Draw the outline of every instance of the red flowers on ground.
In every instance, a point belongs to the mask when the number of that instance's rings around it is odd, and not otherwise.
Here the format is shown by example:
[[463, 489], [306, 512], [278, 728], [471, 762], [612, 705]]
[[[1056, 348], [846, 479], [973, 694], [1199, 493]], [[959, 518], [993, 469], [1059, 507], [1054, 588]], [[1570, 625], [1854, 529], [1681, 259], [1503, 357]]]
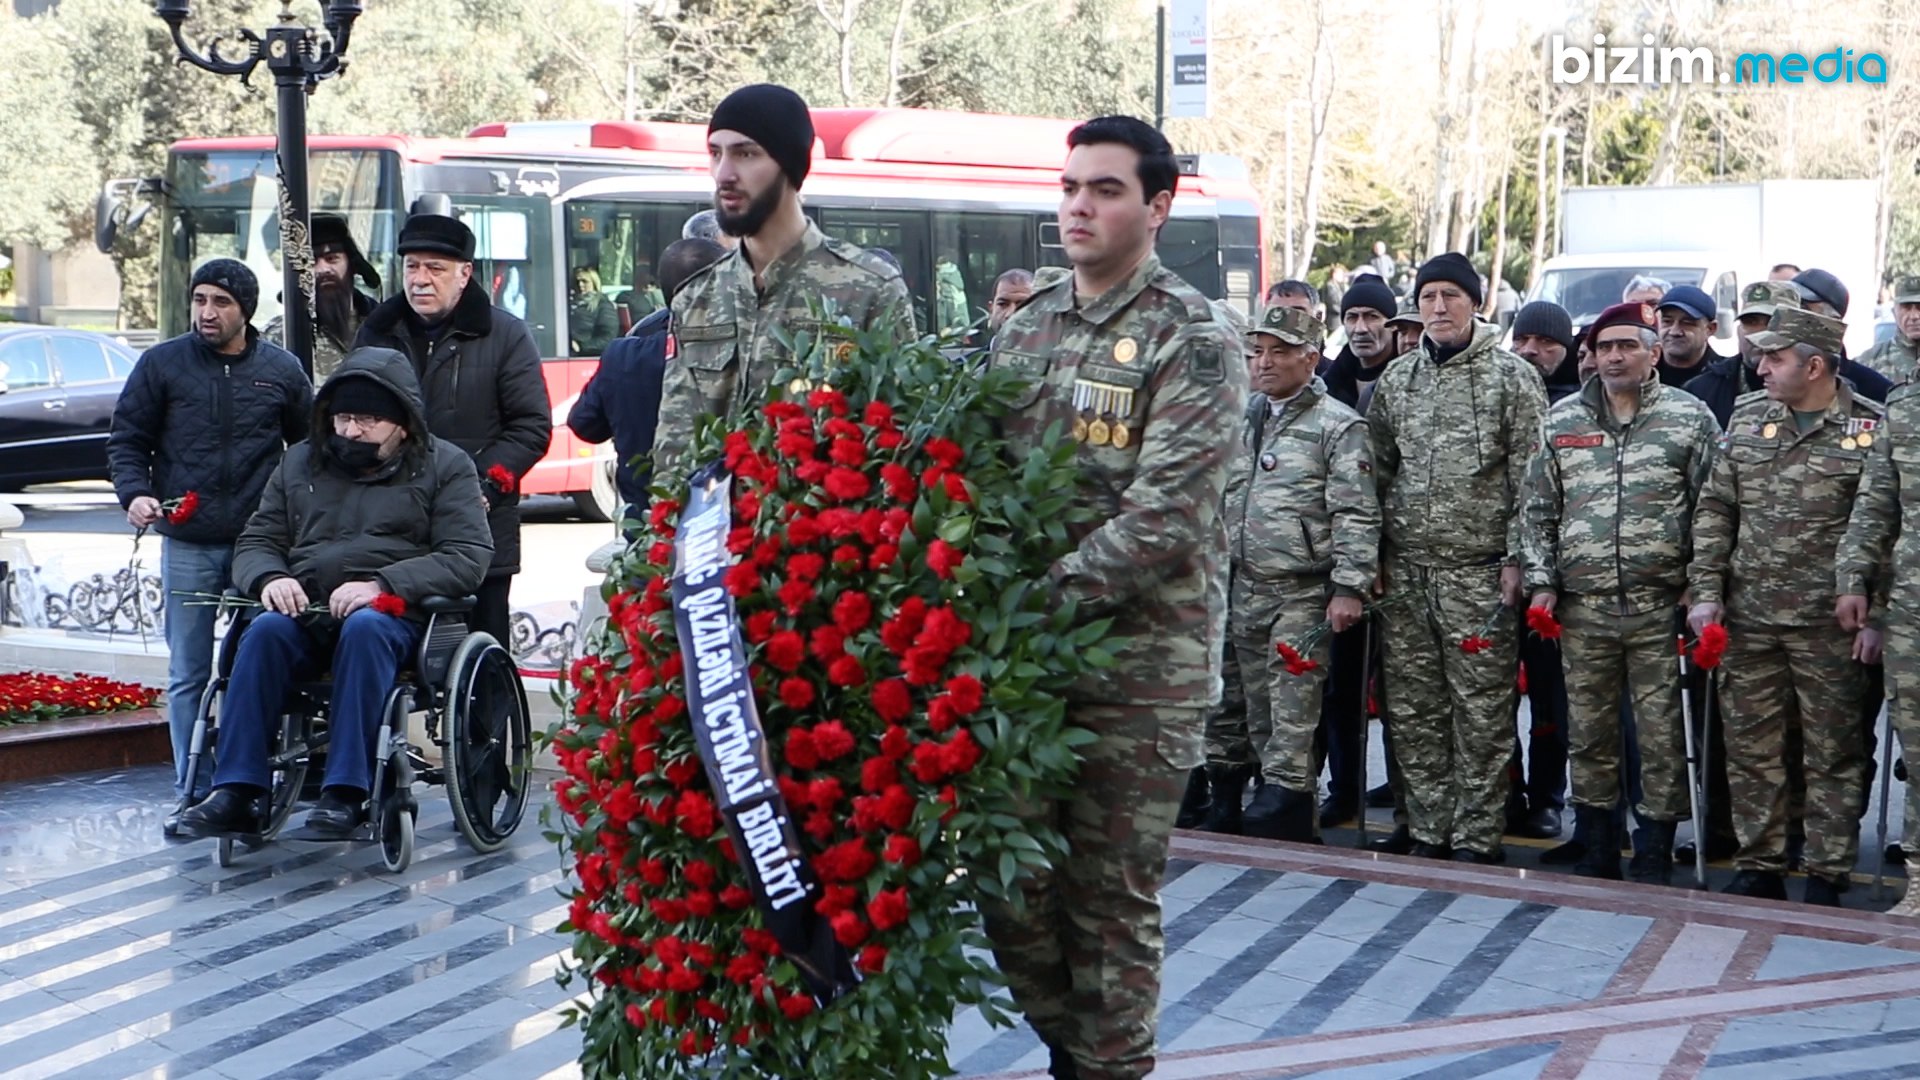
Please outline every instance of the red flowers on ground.
[[72, 716], [88, 715], [151, 707], [160, 699], [159, 691], [131, 683], [119, 682], [95, 676], [76, 675], [69, 678], [31, 672], [0, 675], [0, 726]]

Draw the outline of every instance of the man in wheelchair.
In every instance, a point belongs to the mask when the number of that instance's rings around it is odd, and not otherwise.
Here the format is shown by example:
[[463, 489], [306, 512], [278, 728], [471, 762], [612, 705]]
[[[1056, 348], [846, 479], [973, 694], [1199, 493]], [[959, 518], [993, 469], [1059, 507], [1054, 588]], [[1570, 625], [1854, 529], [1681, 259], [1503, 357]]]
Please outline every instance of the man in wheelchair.
[[270, 755], [291, 688], [332, 668], [327, 768], [320, 798], [307, 821], [309, 832], [347, 835], [363, 820], [385, 698], [418, 646], [427, 617], [417, 609], [429, 597], [465, 597], [481, 585], [493, 552], [485, 501], [469, 454], [428, 432], [419, 384], [409, 359], [391, 349], [361, 348], [349, 354], [316, 395], [311, 438], [289, 449], [236, 545], [232, 576], [237, 587], [264, 608], [243, 630], [221, 707], [212, 793], [180, 816], [179, 835], [199, 837], [255, 831], [260, 823], [255, 806], [270, 787]]

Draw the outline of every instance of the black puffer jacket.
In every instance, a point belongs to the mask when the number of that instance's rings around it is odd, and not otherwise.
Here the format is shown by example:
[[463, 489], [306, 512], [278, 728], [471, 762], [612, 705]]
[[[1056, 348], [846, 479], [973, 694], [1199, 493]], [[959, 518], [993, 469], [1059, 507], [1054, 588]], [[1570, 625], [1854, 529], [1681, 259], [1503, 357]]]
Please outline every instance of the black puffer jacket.
[[[483, 480], [491, 466], [504, 466], [518, 483], [547, 452], [552, 428], [552, 410], [544, 379], [539, 351], [524, 321], [493, 305], [479, 283], [470, 280], [455, 306], [448, 329], [430, 350], [425, 332], [402, 293], [379, 304], [362, 325], [354, 345], [394, 349], [412, 360], [431, 433], [466, 450]], [[490, 576], [517, 573], [520, 565], [520, 521], [517, 496], [502, 496], [489, 485], [487, 492], [493, 506], [487, 518], [495, 545]]]
[[140, 356], [115, 405], [107, 451], [112, 481], [123, 509], [143, 494], [167, 501], [195, 491], [199, 501], [196, 513], [178, 526], [161, 521], [153, 527], [162, 535], [193, 543], [230, 544], [241, 533], [285, 447], [306, 438], [313, 389], [297, 358], [248, 328], [249, 349], [238, 357], [216, 354], [194, 331], [155, 345]]
[[483, 581], [492, 554], [477, 473], [465, 452], [428, 432], [417, 383], [406, 357], [392, 350], [366, 349], [350, 354], [319, 392], [313, 411], [313, 431], [332, 433], [327, 403], [344, 379], [373, 379], [398, 395], [407, 405], [409, 437], [398, 454], [369, 475], [353, 475], [328, 454], [324, 438], [291, 448], [267, 485], [262, 501], [236, 545], [232, 579], [248, 595], [257, 597], [268, 582], [287, 575], [297, 579], [312, 602], [324, 602], [341, 583], [373, 579], [415, 608], [425, 597], [471, 595]]

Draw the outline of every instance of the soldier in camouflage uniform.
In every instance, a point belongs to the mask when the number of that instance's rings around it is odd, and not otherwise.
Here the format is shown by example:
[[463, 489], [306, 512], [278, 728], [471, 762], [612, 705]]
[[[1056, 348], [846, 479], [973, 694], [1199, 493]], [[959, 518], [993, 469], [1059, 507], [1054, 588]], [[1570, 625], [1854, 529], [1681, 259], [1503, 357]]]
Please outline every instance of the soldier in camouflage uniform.
[[670, 468], [689, 442], [701, 415], [735, 415], [757, 405], [776, 373], [797, 360], [778, 334], [819, 336], [821, 318], [844, 320], [860, 331], [883, 331], [903, 341], [913, 337], [911, 302], [898, 270], [868, 251], [826, 236], [802, 211], [798, 192], [806, 175], [814, 134], [806, 103], [787, 88], [762, 84], [736, 90], [718, 106], [708, 127], [717, 214], [722, 229], [743, 239], [729, 254], [687, 280], [672, 301], [677, 356], [665, 372], [655, 445], [657, 454]]
[[[1909, 778], [1906, 788], [1906, 849], [1913, 852], [1920, 813], [1920, 773], [1920, 620], [1920, 576], [1920, 518], [1907, 528], [1907, 510], [1920, 514], [1920, 388], [1909, 369], [1904, 382], [1888, 397], [1882, 422], [1871, 434], [1867, 463], [1838, 556], [1836, 616], [1843, 630], [1856, 631], [1872, 626], [1883, 630], [1888, 715], [1898, 735]], [[1920, 279], [1903, 279], [1895, 294], [1902, 318], [1920, 316]], [[1920, 891], [1910, 881], [1905, 898], [1890, 914], [1920, 916]]]
[[[1224, 507], [1232, 565], [1228, 626], [1234, 653], [1243, 674], [1247, 706], [1244, 730], [1266, 781], [1245, 812], [1246, 834], [1307, 843], [1317, 836], [1316, 792], [1321, 763], [1314, 745], [1332, 638], [1363, 619], [1363, 599], [1376, 577], [1379, 522], [1365, 423], [1351, 408], [1330, 397], [1314, 371], [1325, 335], [1323, 326], [1305, 310], [1273, 306], [1254, 329], [1253, 396], [1242, 438], [1242, 449], [1228, 478]], [[1315, 667], [1296, 675], [1277, 651], [1284, 644]]]
[[1856, 359], [1857, 363], [1867, 366], [1885, 377], [1897, 386], [1915, 380], [1916, 367], [1920, 367], [1920, 276], [1903, 276], [1896, 280], [1893, 292], [1895, 323], [1893, 336], [1875, 345]]
[[[1532, 365], [1498, 346], [1500, 330], [1472, 318], [1481, 301], [1479, 276], [1463, 256], [1448, 252], [1423, 264], [1415, 284], [1426, 327], [1419, 349], [1395, 359], [1380, 380], [1367, 415], [1384, 526], [1383, 672], [1387, 716], [1404, 781], [1413, 851], [1421, 856], [1487, 863], [1504, 860], [1501, 842], [1513, 730], [1515, 631], [1513, 609], [1520, 601], [1521, 502], [1527, 465], [1539, 448], [1545, 399], [1542, 381]], [[1467, 652], [1462, 640], [1484, 633], [1492, 646]]]
[[1002, 327], [990, 363], [1034, 380], [1004, 428], [1007, 453], [1018, 459], [1056, 423], [1079, 441], [1080, 500], [1098, 512], [1094, 523], [1075, 526], [1076, 549], [1056, 563], [1051, 578], [1061, 600], [1076, 600], [1081, 617], [1114, 619], [1114, 633], [1127, 640], [1112, 668], [1090, 675], [1069, 694], [1069, 719], [1101, 736], [1087, 747], [1073, 798], [1031, 811], [1054, 820], [1071, 844], [1067, 862], [1023, 882], [1023, 906], [986, 905], [988, 935], [1016, 1003], [1051, 1050], [1054, 1076], [1131, 1080], [1152, 1072], [1163, 947], [1158, 891], [1184, 778], [1200, 760], [1202, 719], [1218, 692], [1226, 615], [1215, 580], [1226, 573], [1226, 540], [1218, 511], [1246, 395], [1240, 344], [1215, 319], [1206, 299], [1159, 263], [1151, 245], [1171, 206], [1178, 168], [1164, 136], [1137, 119], [1110, 116], [1085, 123], [1070, 134], [1059, 219], [1073, 279], [1042, 288]]
[[[354, 280], [363, 280], [370, 289], [379, 290], [381, 282], [379, 274], [360, 251], [351, 234], [346, 218], [333, 214], [314, 214], [311, 219], [316, 316], [313, 328], [313, 382], [317, 386], [327, 381], [352, 346], [360, 327], [377, 303], [375, 298], [354, 287]], [[284, 315], [276, 315], [262, 332], [276, 344], [284, 345]]]
[[1606, 879], [1621, 878], [1614, 810], [1622, 790], [1621, 694], [1630, 691], [1639, 744], [1642, 803], [1636, 808], [1649, 834], [1634, 863], [1636, 879], [1670, 884], [1676, 824], [1690, 812], [1675, 652], [1675, 620], [1692, 552], [1686, 528], [1711, 466], [1719, 426], [1700, 400], [1657, 379], [1658, 333], [1651, 304], [1621, 304], [1602, 313], [1588, 333], [1599, 376], [1550, 408], [1542, 451], [1534, 461], [1526, 510], [1525, 580], [1534, 607], [1555, 615], [1563, 625], [1562, 650], [1567, 689], [1576, 829], [1587, 845], [1574, 873]]
[[1845, 325], [1837, 319], [1783, 306], [1752, 339], [1767, 390], [1741, 398], [1695, 513], [1689, 621], [1696, 632], [1709, 623], [1726, 622], [1730, 640], [1721, 671], [1731, 803], [1740, 844], [1730, 893], [1785, 900], [1788, 732], [1801, 730], [1806, 791], [1806, 901], [1837, 906], [1858, 853], [1856, 810], [1868, 753], [1858, 717], [1865, 688], [1861, 662], [1877, 662], [1880, 645], [1877, 630], [1840, 631], [1824, 598], [1870, 450], [1879, 437], [1881, 409], [1833, 375]]

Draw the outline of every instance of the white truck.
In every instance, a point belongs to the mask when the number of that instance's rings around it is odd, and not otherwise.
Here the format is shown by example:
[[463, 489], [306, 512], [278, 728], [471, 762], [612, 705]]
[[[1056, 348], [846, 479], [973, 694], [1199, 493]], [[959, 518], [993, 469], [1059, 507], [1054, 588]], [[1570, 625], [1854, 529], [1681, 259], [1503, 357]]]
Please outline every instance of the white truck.
[[1876, 203], [1872, 180], [1769, 180], [1751, 183], [1701, 185], [1571, 188], [1564, 195], [1559, 232], [1561, 252], [1548, 259], [1528, 300], [1547, 299], [1567, 308], [1577, 328], [1591, 322], [1609, 305], [1620, 302], [1626, 285], [1638, 274], [1698, 287], [1712, 296], [1721, 313], [1713, 348], [1725, 356], [1736, 351], [1734, 318], [1742, 285], [1765, 279], [1776, 263], [1827, 269], [1851, 291], [1846, 342], [1850, 355], [1865, 351], [1874, 341]]

